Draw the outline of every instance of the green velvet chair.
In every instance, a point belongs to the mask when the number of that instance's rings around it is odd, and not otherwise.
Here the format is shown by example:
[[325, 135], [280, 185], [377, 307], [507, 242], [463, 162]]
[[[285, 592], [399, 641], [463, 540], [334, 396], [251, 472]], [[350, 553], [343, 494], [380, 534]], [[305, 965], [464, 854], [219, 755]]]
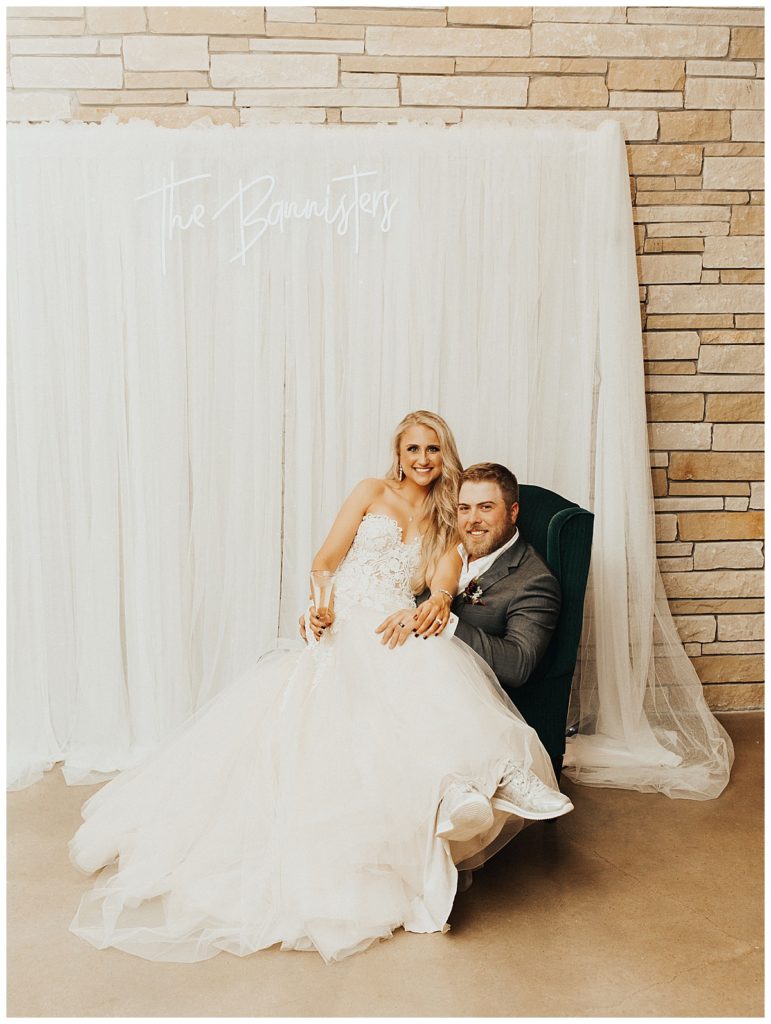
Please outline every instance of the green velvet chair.
[[551, 758], [558, 779], [560, 774], [564, 752], [568, 709], [572, 681], [582, 629], [584, 599], [590, 563], [594, 518], [593, 514], [554, 492], [538, 486], [522, 484], [520, 488], [520, 510], [517, 523], [522, 537], [536, 549], [558, 579], [562, 592], [562, 603], [558, 624], [545, 654], [528, 680], [520, 687], [507, 691], [527, 722], [535, 729]]

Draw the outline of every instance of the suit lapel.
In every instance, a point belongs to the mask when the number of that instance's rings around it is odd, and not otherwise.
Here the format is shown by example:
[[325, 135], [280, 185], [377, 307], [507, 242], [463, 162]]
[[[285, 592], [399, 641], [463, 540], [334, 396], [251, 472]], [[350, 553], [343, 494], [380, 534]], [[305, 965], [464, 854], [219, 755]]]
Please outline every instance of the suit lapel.
[[512, 569], [516, 568], [524, 555], [525, 543], [520, 533], [520, 535], [516, 542], [507, 550], [502, 553], [489, 568], [478, 578], [478, 582], [483, 592], [488, 590], [501, 579], [507, 576]]

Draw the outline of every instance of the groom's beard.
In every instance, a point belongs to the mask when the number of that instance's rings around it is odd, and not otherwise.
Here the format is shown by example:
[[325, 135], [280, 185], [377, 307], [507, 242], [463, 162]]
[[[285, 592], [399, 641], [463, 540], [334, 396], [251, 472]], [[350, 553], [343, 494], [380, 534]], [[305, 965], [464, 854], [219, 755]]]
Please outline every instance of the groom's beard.
[[[463, 534], [463, 544], [469, 556], [474, 559], [481, 558], [495, 550], [507, 542], [514, 534], [516, 526], [508, 522], [498, 528], [490, 527], [480, 523], [469, 526]], [[480, 536], [474, 537], [467, 531], [471, 529], [480, 529], [488, 531]]]

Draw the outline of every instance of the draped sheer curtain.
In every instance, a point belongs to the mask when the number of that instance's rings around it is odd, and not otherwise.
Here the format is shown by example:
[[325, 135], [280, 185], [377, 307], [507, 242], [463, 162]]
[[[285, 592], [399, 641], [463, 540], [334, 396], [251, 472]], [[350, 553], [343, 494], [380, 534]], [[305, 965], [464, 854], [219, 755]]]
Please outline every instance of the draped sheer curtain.
[[573, 691], [566, 773], [581, 783], [665, 792], [672, 797], [711, 798], [726, 785], [732, 757], [731, 741], [705, 705], [700, 684], [676, 634], [656, 568], [633, 234], [623, 138], [614, 121], [593, 130], [556, 127], [299, 126], [159, 128], [147, 122], [9, 127], [9, 175], [9, 786], [27, 786], [59, 760], [69, 784], [96, 781], [137, 761], [186, 716], [272, 647], [296, 643], [296, 620], [307, 594], [307, 569], [342, 500], [357, 480], [386, 471], [392, 426], [411, 408], [431, 408], [446, 417], [455, 433], [464, 465], [487, 458], [508, 464], [522, 480], [551, 488], [595, 511], [595, 539], [582, 643]]

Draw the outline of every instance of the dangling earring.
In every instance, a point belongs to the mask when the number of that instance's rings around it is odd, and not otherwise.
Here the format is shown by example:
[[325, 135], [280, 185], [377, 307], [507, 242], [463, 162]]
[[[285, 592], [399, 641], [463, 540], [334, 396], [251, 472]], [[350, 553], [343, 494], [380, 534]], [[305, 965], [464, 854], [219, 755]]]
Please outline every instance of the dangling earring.
[[399, 467], [399, 474], [398, 478], [400, 482], [401, 480], [402, 482], [404, 474], [402, 466], [400, 462]]

